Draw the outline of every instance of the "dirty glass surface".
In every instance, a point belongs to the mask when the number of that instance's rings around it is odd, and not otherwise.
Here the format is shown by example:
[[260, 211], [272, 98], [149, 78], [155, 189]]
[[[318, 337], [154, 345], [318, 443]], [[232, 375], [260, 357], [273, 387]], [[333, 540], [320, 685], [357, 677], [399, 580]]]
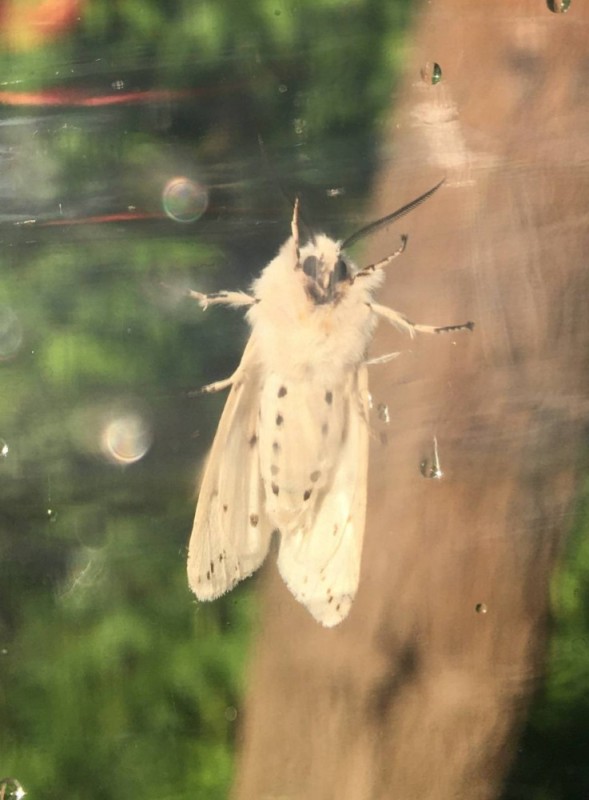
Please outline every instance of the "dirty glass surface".
[[[485, 20], [460, 26], [468, 7], [457, 0], [418, 7], [407, 0], [11, 0], [2, 6], [0, 27], [0, 798], [384, 798], [397, 785], [396, 797], [587, 798], [587, 552], [579, 449], [563, 441], [582, 444], [582, 391], [571, 378], [565, 399], [576, 398], [564, 417], [555, 399], [562, 372], [545, 372], [532, 397], [519, 384], [492, 382], [500, 398], [491, 409], [464, 405], [459, 397], [502, 360], [496, 341], [510, 349], [510, 367], [520, 378], [527, 364], [512, 332], [520, 319], [505, 313], [509, 283], [495, 283], [471, 264], [483, 264], [491, 244], [482, 220], [505, 200], [493, 175], [520, 187], [516, 212], [523, 216], [543, 176], [557, 190], [577, 185], [584, 147], [577, 141], [569, 165], [565, 151], [556, 180], [547, 165], [562, 142], [542, 119], [558, 117], [549, 109], [535, 118], [532, 75], [570, 76], [589, 18], [579, 4], [494, 3], [494, 61], [485, 58]], [[186, 290], [245, 289], [290, 234], [291, 206], [300, 197], [305, 221], [342, 240], [373, 217], [387, 213], [444, 179], [472, 195], [448, 194], [423, 219], [433, 224], [414, 229], [423, 247], [451, 266], [448, 275], [394, 266], [400, 308], [436, 323], [474, 319], [483, 344], [471, 373], [453, 373], [449, 396], [428, 393], [428, 425], [408, 421], [407, 428], [420, 433], [408, 480], [431, 493], [452, 491], [462, 468], [479, 487], [505, 473], [502, 443], [493, 443], [492, 422], [508, 396], [535, 409], [551, 398], [527, 429], [534, 441], [521, 462], [538, 468], [513, 488], [514, 537], [520, 542], [528, 518], [517, 502], [534, 485], [530, 506], [550, 505], [541, 527], [542, 542], [507, 555], [511, 572], [498, 556], [491, 582], [473, 576], [468, 562], [457, 576], [465, 541], [447, 536], [448, 517], [434, 511], [418, 529], [435, 528], [435, 543], [426, 537], [408, 563], [423, 565], [445, 542], [452, 542], [413, 592], [399, 577], [405, 607], [425, 612], [406, 625], [416, 637], [407, 645], [402, 627], [377, 624], [375, 613], [361, 609], [332, 634], [286, 604], [296, 604], [272, 576], [267, 589], [257, 577], [212, 604], [197, 604], [186, 585], [185, 561], [198, 480], [225, 398], [196, 391], [235, 370], [248, 333], [241, 311], [212, 308], [203, 314]], [[478, 714], [487, 732], [472, 743], [478, 761], [459, 736], [470, 736], [459, 724], [443, 734], [460, 775], [445, 782], [427, 770], [436, 745], [436, 721], [424, 727], [435, 743], [422, 751], [420, 723], [434, 694], [457, 715], [452, 720]], [[391, 400], [381, 382], [374, 396], [373, 447], [392, 446], [398, 403], [411, 406], [427, 370], [409, 355], [397, 385], [408, 387], [405, 400]], [[522, 635], [527, 655], [511, 670], [494, 649], [510, 616], [505, 587], [522, 582], [520, 611], [533, 618]], [[511, 120], [527, 144], [498, 158], [493, 139], [501, 136], [493, 100], [510, 95], [523, 116]], [[562, 282], [572, 301], [552, 325], [555, 339], [582, 364], [584, 337], [566, 339], [567, 321], [584, 313], [584, 296], [570, 277]], [[374, 566], [361, 580], [375, 596], [398, 575], [370, 538], [366, 563]], [[486, 625], [486, 675], [481, 683], [453, 668]], [[363, 730], [371, 754], [347, 765], [354, 777], [382, 770], [378, 784], [348, 778], [338, 791], [332, 777]], [[398, 779], [384, 727], [401, 731], [420, 779]], [[370, 496], [387, 531], [396, 473], [381, 468]], [[538, 244], [538, 262], [525, 279], [529, 305], [521, 313], [541, 316], [550, 303], [535, 297], [547, 269]], [[452, 406], [472, 422], [454, 450], [458, 434], [450, 424], [445, 439], [439, 408]], [[416, 687], [421, 665], [437, 647], [438, 659], [426, 692], [402, 697], [403, 686]], [[466, 629], [433, 575], [447, 576], [477, 632]], [[359, 709], [346, 706], [357, 676], [375, 674]], [[315, 697], [302, 698], [309, 675], [326, 675], [319, 694], [335, 705], [322, 707]], [[540, 36], [563, 43], [550, 65], [541, 61]], [[494, 533], [470, 524], [469, 548], [494, 542]], [[563, 106], [587, 114], [587, 94], [580, 87]], [[323, 664], [358, 658], [357, 668], [324, 674]], [[467, 502], [469, 513], [496, 505], [480, 493]], [[454, 125], [468, 101], [466, 148]], [[383, 245], [374, 260], [398, 246], [398, 230]], [[487, 688], [496, 674], [504, 687], [500, 697]], [[443, 618], [441, 650], [431, 619]], [[535, 181], [520, 170], [527, 150]], [[461, 339], [447, 344], [463, 355], [470, 345]], [[528, 224], [549, 226], [552, 209]], [[414, 520], [422, 513], [421, 501], [408, 504]], [[432, 93], [454, 89], [452, 104]], [[453, 251], [442, 230], [467, 249]], [[461, 505], [448, 496], [436, 495], [449, 509]], [[370, 631], [370, 645], [349, 631]], [[273, 695], [266, 677], [282, 677]], [[507, 73], [524, 76], [516, 91]], [[462, 47], [472, 58], [459, 64]]]

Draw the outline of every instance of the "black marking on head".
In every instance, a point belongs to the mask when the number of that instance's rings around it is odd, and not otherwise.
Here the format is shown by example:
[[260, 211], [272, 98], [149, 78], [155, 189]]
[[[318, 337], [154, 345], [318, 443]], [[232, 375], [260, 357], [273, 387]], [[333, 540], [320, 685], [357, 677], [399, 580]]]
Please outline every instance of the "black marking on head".
[[281, 386], [278, 391], [277, 395], [280, 399], [281, 398], [287, 395], [287, 389], [285, 386]]
[[274, 443], [273, 441], [272, 448], [274, 453], [277, 454], [280, 452], [281, 448], [280, 444], [279, 443], [275, 441]]
[[214, 563], [212, 560], [210, 563], [210, 573], [213, 574], [214, 574]]
[[272, 482], [271, 487], [272, 491], [274, 495], [278, 496], [279, 492], [279, 487], [277, 484], [273, 483]]
[[253, 527], [257, 527], [259, 520], [259, 516], [256, 514], [252, 513], [249, 518], [250, 522], [250, 523]]
[[305, 259], [302, 265], [303, 272], [310, 278], [315, 281], [317, 277], [318, 259], [313, 255], [308, 255]]
[[340, 612], [339, 611], [341, 607], [341, 605], [339, 602], [336, 606], [336, 611]]
[[310, 475], [310, 480], [313, 482], [317, 482], [321, 476], [321, 472], [318, 470], [314, 470]]
[[312, 489], [306, 489], [303, 495], [303, 500], [306, 501], [309, 499], [312, 493]]
[[218, 559], [219, 563], [223, 563], [222, 562], [224, 558], [224, 553], [220, 553], [222, 554], [219, 554]]
[[328, 602], [328, 604], [331, 604], [333, 602], [334, 598], [332, 595], [329, 595]]
[[344, 259], [340, 257], [337, 262], [334, 268], [333, 275], [333, 281], [336, 283], [344, 281], [348, 281], [350, 278], [349, 269], [347, 264]]
[[210, 580], [211, 576], [209, 571], [207, 571], [206, 575], [206, 579], [209, 580]]
[[270, 468], [271, 473], [274, 477], [275, 476], [279, 473], [280, 470], [278, 466], [274, 464], [272, 464]]
[[276, 419], [275, 421], [277, 426], [279, 427], [283, 424], [284, 420], [283, 416], [281, 414], [277, 414]]
[[329, 405], [331, 405], [333, 401], [333, 393], [331, 390], [327, 390], [325, 394], [325, 402]]
[[258, 438], [256, 434], [254, 433], [250, 438], [248, 441], [250, 447], [253, 448], [257, 444]]

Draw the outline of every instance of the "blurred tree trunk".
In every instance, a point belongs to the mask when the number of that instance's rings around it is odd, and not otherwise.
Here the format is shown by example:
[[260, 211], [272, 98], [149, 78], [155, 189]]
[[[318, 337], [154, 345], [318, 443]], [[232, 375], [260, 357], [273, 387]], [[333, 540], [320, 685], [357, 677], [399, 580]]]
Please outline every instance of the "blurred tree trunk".
[[[588, 5], [573, 0], [568, 14], [551, 13], [543, 0], [440, 1], [424, 6], [407, 66], [405, 91], [393, 113], [372, 209], [374, 218], [395, 208], [446, 177], [445, 187], [398, 226], [374, 237], [362, 263], [395, 249], [400, 232], [409, 232], [409, 249], [391, 266], [380, 300], [420, 321], [439, 324], [476, 320], [474, 333], [408, 340], [380, 325], [373, 353], [401, 348], [403, 355], [391, 364], [371, 368], [373, 402], [389, 405], [390, 425], [374, 419], [367, 526], [360, 590], [348, 620], [335, 630], [324, 630], [288, 595], [273, 567], [269, 570], [265, 616], [254, 656], [235, 795], [238, 799], [357, 800], [497, 797], [513, 753], [530, 694], [542, 673], [547, 630], [549, 579], [570, 523], [587, 408], [588, 278], [586, 255], [588, 185], [582, 169], [589, 161], [589, 62], [587, 45]], [[436, 435], [443, 479], [425, 480], [419, 464], [430, 456]], [[420, 79], [420, 68], [433, 60], [442, 66], [443, 80], [434, 86]]]

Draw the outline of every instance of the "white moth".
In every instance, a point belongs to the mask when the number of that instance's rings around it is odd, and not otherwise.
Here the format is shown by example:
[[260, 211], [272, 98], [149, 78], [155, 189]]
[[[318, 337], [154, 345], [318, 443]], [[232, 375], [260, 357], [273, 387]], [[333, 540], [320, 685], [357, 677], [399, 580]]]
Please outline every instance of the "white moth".
[[359, 270], [344, 253], [344, 247], [406, 213], [433, 194], [440, 184], [415, 200], [339, 243], [323, 235], [312, 235], [305, 245], [300, 244], [298, 205], [296, 200], [291, 226], [292, 234], [253, 284], [250, 293], [224, 291], [210, 295], [190, 291], [204, 309], [217, 304], [246, 307], [251, 334], [239, 366], [230, 377], [203, 388], [210, 393], [231, 387], [204, 473], [189, 546], [188, 575], [191, 588], [199, 600], [214, 600], [251, 574], [264, 562], [274, 532], [280, 535], [278, 569], [290, 591], [322, 625], [333, 627], [347, 616], [358, 587], [366, 508], [369, 434], [367, 365], [389, 361], [395, 354], [366, 361], [367, 348], [379, 317], [410, 334], [472, 329], [473, 323], [443, 327], [413, 324], [405, 316], [373, 301], [373, 295], [384, 279], [383, 268], [403, 251], [408, 237], [394, 254]]

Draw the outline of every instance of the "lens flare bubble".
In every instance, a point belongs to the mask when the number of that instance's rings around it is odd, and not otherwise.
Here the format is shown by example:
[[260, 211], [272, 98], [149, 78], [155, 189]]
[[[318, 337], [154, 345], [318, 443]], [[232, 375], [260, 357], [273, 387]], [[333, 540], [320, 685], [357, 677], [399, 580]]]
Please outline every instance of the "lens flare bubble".
[[162, 192], [162, 205], [167, 216], [174, 221], [182, 223], [191, 223], [200, 218], [206, 210], [208, 205], [208, 193], [205, 187], [197, 181], [184, 177], [175, 177], [167, 182]]
[[152, 443], [152, 435], [149, 425], [141, 415], [133, 412], [129, 412], [112, 418], [107, 422], [102, 432], [101, 440], [102, 452], [112, 462], [120, 464], [132, 464], [143, 458], [150, 448]]
[[23, 340], [23, 334], [21, 325], [19, 319], [12, 309], [6, 306], [0, 306], [0, 360], [7, 360], [15, 356], [21, 345]]

